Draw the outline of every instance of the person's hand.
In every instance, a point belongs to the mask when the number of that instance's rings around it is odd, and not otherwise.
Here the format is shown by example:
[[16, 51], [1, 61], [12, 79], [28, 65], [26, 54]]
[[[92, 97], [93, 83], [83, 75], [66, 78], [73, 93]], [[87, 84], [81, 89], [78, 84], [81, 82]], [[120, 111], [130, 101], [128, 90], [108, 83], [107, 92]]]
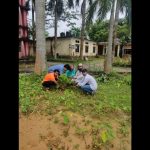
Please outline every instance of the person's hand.
[[76, 86], [79, 87], [79, 85], [80, 84], [76, 83]]

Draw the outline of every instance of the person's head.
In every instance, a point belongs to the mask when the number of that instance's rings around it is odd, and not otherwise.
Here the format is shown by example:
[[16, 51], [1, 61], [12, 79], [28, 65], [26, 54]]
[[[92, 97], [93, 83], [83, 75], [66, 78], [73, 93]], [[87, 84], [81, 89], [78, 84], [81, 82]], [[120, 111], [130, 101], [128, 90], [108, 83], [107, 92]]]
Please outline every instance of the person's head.
[[72, 71], [74, 68], [74, 64], [71, 64], [70, 66]]
[[83, 76], [86, 76], [87, 72], [87, 69], [82, 69], [82, 72]]
[[71, 71], [71, 68], [69, 64], [65, 64], [64, 67], [64, 71], [69, 70]]
[[78, 70], [81, 71], [82, 71], [83, 67], [82, 63], [79, 63], [78, 66]]
[[56, 79], [59, 75], [60, 77], [60, 71], [56, 69], [55, 71], [54, 69], [54, 75]]

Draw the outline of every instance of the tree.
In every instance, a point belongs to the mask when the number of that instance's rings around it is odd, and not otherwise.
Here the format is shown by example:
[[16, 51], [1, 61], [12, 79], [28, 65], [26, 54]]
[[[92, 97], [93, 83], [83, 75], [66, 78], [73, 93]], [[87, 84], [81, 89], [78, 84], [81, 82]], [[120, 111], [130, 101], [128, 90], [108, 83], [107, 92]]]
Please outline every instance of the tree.
[[120, 6], [122, 4], [120, 4], [122, 0], [117, 0], [116, 8], [115, 15], [114, 27], [113, 36], [113, 41], [112, 54], [112, 63], [113, 61], [113, 60], [115, 53], [116, 42], [117, 34], [117, 27], [119, 18], [119, 14]]
[[45, 0], [37, 0], [35, 1], [36, 15], [36, 54], [35, 67], [34, 71], [35, 73], [40, 75], [46, 68], [46, 51], [45, 47], [46, 49], [45, 34]]
[[87, 26], [89, 26], [92, 22], [93, 17], [95, 12], [96, 12], [98, 6], [99, 8], [97, 14], [97, 15], [99, 19], [99, 20], [103, 20], [106, 16], [109, 11], [111, 10], [109, 25], [109, 32], [108, 41], [107, 52], [104, 63], [104, 72], [106, 73], [110, 73], [112, 68], [112, 64], [111, 60], [112, 56], [112, 44], [113, 30], [114, 20], [115, 6], [115, 2], [118, 0], [95, 0], [90, 7], [88, 11], [88, 15], [86, 21]]
[[34, 17], [35, 11], [35, 0], [32, 0], [32, 33], [33, 47], [33, 51], [35, 56], [36, 47], [35, 38], [36, 37], [35, 32], [35, 21]]
[[55, 54], [57, 54], [56, 50], [57, 42], [57, 27], [58, 21], [64, 10], [64, 5], [63, 0], [51, 0], [48, 2], [48, 6], [47, 10], [51, 12], [54, 16], [54, 59], [58, 58], [57, 57], [57, 55]]
[[97, 42], [102, 42], [107, 41], [108, 37], [108, 33], [109, 23], [106, 19], [106, 21], [102, 21], [98, 20], [93, 24], [91, 24], [88, 28], [87, 32], [90, 39]]
[[75, 37], [80, 38], [81, 31], [80, 28], [76, 27], [72, 27], [70, 30], [71, 34]]
[[[89, 26], [88, 34], [91, 40], [99, 42], [104, 42], [108, 40], [108, 34], [109, 24], [108, 20], [103, 21], [97, 20], [95, 20], [97, 21]], [[132, 37], [130, 37], [130, 33], [129, 31], [127, 22], [126, 18], [121, 18], [123, 19], [119, 19], [118, 24], [116, 35], [119, 39], [121, 43], [124, 42], [128, 42], [125, 40]]]
[[128, 23], [127, 19], [120, 19], [118, 22], [117, 32], [117, 36], [120, 40], [121, 45], [120, 49], [122, 50], [123, 47], [126, 43], [131, 42], [131, 36]]
[[[58, 20], [64, 19], [65, 18], [61, 18], [62, 14], [66, 14], [65, 13], [66, 11], [64, 9], [64, 1], [62, 0], [51, 0], [48, 2], [47, 9], [49, 12], [52, 12], [48, 15], [54, 15], [54, 56], [55, 60], [57, 57], [56, 53], [57, 54], [56, 50], [57, 44], [57, 32]], [[67, 5], [69, 9], [73, 7], [74, 7], [73, 0], [68, 0], [67, 3]], [[69, 14], [67, 13], [66, 13], [67, 16]]]
[[[98, 11], [98, 15], [97, 15], [100, 20], [104, 19], [105, 18], [107, 13], [108, 13], [111, 7], [110, 27], [109, 30], [108, 44], [107, 51], [107, 55], [105, 59], [104, 67], [104, 71], [107, 73], [110, 73], [112, 68], [112, 61], [113, 60], [109, 60], [111, 55], [111, 59], [112, 59], [112, 45], [113, 41], [112, 38], [113, 34], [111, 33], [113, 29], [114, 21], [114, 17], [115, 11], [114, 7], [118, 0], [114, 1], [116, 0], [109, 1], [111, 0], [95, 0], [90, 7], [88, 13], [87, 20], [86, 18], [87, 22], [87, 25], [91, 24], [92, 22], [93, 17], [95, 12], [97, 11], [97, 7], [99, 7]], [[123, 8], [123, 4], [122, 6], [120, 2], [120, 6], [118, 5], [117, 7]], [[130, 6], [131, 5], [126, 5], [124, 5], [128, 8], [130, 8], [126, 6]], [[128, 4], [130, 3], [130, 0], [126, 0], [128, 1]], [[113, 12], [113, 16], [112, 14]]]
[[85, 19], [86, 5], [86, 0], [83, 0], [83, 2], [81, 8], [82, 21], [81, 32], [81, 38], [80, 51], [80, 57], [82, 61], [83, 59], [83, 49], [84, 39], [85, 25]]
[[104, 62], [104, 72], [108, 74], [109, 73], [112, 71], [112, 47], [113, 33], [114, 20], [115, 6], [115, 2], [117, 2], [117, 0], [113, 0], [111, 11], [110, 19], [109, 28], [108, 44], [107, 48], [106, 52], [107, 50], [106, 58]]
[[130, 12], [131, 8], [131, 3], [130, 5], [131, 1], [132, 0], [117, 0], [116, 9], [115, 16], [114, 31], [113, 35], [114, 33], [113, 38], [113, 46], [112, 53], [113, 51], [112, 57], [112, 61], [113, 63], [113, 59], [115, 51], [116, 43], [115, 43], [117, 36], [117, 32], [119, 17], [119, 12], [123, 13], [125, 10], [127, 22], [128, 24], [129, 30], [130, 32], [131, 23], [130, 18], [131, 20], [131, 10]]
[[[80, 39], [81, 37], [80, 48], [80, 58], [83, 59], [83, 48], [84, 38], [86, 34], [85, 31], [85, 26], [86, 14], [86, 10], [87, 0], [83, 0], [81, 6], [81, 15], [82, 19], [81, 32]], [[69, 8], [74, 7], [74, 3], [72, 1], [69, 6], [71, 7]], [[76, 6], [79, 6], [79, 0], [76, 0]], [[89, 5], [91, 5], [92, 1], [93, 0], [89, 0]]]

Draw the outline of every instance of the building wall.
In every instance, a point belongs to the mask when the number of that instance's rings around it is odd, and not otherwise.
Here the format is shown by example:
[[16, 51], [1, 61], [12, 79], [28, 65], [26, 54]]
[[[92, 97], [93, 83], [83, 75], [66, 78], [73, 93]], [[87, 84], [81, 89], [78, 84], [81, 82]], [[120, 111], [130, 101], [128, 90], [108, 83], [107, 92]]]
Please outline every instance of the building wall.
[[[80, 56], [80, 39], [78, 38], [58, 38], [57, 41], [57, 52], [59, 55], [70, 56]], [[83, 56], [96, 56], [98, 47], [96, 43], [96, 42], [85, 40], [84, 43], [83, 52]], [[46, 42], [46, 49], [47, 53], [50, 53], [51, 51], [51, 44], [53, 47], [54, 41], [49, 40], [51, 39], [47, 39]], [[79, 52], [76, 51], [76, 45], [79, 45]], [[88, 53], [85, 52], [85, 46], [88, 46]], [[95, 47], [95, 53], [93, 53], [93, 47]], [[88, 42], [88, 44], [85, 43]], [[96, 45], [93, 45], [94, 44]]]
[[56, 50], [58, 54], [59, 52], [59, 55], [71, 56], [72, 54], [71, 48], [69, 48], [69, 47], [71, 43], [71, 38], [65, 38], [67, 39], [63, 38], [65, 39], [61, 38], [63, 39], [58, 39], [57, 46], [57, 50]]
[[26, 0], [19, 0], [19, 58], [29, 56], [29, 51], [28, 38], [28, 34], [27, 19], [27, 15], [28, 11], [25, 6], [26, 6]]

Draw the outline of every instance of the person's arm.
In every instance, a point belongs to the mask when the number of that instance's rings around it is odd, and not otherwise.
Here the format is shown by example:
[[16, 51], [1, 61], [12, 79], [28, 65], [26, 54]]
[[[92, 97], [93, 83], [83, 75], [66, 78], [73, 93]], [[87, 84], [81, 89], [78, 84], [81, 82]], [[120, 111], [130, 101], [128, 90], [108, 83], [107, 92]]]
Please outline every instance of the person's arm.
[[80, 82], [76, 85], [80, 86], [84, 86], [87, 82], [88, 83], [89, 80], [88, 77], [86, 77], [81, 81], [83, 82]]
[[59, 83], [55, 80], [52, 81], [57, 85]]

